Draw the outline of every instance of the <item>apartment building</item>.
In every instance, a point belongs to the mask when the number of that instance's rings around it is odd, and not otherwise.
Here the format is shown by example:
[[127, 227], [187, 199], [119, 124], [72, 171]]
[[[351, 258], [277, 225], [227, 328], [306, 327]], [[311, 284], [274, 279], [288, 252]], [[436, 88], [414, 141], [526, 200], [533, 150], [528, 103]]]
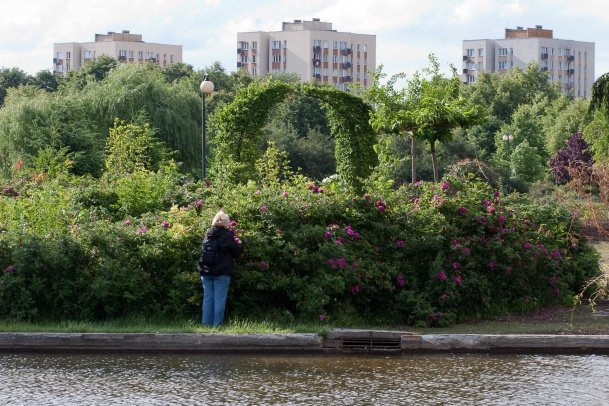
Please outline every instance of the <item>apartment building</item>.
[[553, 30], [543, 28], [540, 24], [532, 28], [515, 27], [516, 29], [505, 29], [505, 39], [497, 39], [463, 40], [463, 68], [462, 75], [464, 83], [474, 83], [481, 72], [492, 72], [505, 73], [516, 66], [524, 68], [531, 62], [536, 62], [542, 71], [547, 72], [549, 81], [560, 83], [563, 93], [585, 98], [590, 97], [594, 80], [595, 54], [595, 44], [591, 42], [559, 39], [553, 37]]
[[313, 17], [312, 21], [295, 20], [291, 22], [283, 22], [281, 31], [267, 32], [238, 32], [237, 37], [237, 68], [242, 69], [254, 76], [281, 73], [295, 73], [300, 77], [302, 82], [315, 81], [333, 85], [344, 90], [349, 83], [358, 83], [365, 87], [371, 84], [373, 74], [376, 68], [376, 35], [341, 32], [332, 29], [332, 24]]
[[105, 34], [95, 34], [95, 42], [78, 43], [74, 42], [68, 43], [54, 43], [53, 72], [60, 75], [65, 75], [70, 71], [79, 69], [86, 63], [101, 55], [107, 55], [116, 59], [121, 63], [139, 63], [150, 62], [165, 66], [172, 63], [182, 61], [182, 46], [143, 42], [141, 34], [131, 34], [128, 29], [121, 32], [109, 32]]

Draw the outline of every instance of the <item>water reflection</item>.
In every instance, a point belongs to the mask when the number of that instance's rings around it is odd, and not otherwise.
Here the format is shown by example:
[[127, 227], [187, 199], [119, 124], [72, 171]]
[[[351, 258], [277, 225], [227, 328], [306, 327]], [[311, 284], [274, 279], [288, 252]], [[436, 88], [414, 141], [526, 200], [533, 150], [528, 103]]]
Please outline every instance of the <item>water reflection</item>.
[[602, 405], [609, 404], [609, 388], [606, 384], [609, 365], [609, 356], [487, 355], [463, 355], [347, 356], [324, 356], [134, 355], [0, 354], [0, 404], [47, 404], [68, 405], [97, 404], [130, 405], [135, 404], [158, 405], [178, 404], [193, 405], [290, 405], [301, 404], [328, 405], [479, 404]]

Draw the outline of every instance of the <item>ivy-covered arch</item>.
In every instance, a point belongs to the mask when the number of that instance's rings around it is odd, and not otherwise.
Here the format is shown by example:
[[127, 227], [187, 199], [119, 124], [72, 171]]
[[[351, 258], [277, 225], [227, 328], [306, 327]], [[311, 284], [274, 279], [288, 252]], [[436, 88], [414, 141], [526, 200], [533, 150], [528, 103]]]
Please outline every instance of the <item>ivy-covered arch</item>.
[[374, 131], [369, 123], [371, 107], [360, 98], [330, 86], [311, 84], [293, 84], [271, 79], [266, 81], [257, 81], [238, 91], [233, 101], [218, 112], [216, 119], [218, 132], [214, 138], [214, 158], [211, 166], [217, 169], [221, 167], [229, 171], [234, 179], [242, 181], [253, 178], [255, 161], [260, 155], [259, 147], [261, 131], [273, 107], [291, 94], [301, 92], [320, 100], [327, 115], [329, 124], [336, 141], [335, 151], [337, 172], [342, 179], [353, 188], [361, 187], [361, 180], [367, 178], [378, 161], [373, 146], [376, 141]]

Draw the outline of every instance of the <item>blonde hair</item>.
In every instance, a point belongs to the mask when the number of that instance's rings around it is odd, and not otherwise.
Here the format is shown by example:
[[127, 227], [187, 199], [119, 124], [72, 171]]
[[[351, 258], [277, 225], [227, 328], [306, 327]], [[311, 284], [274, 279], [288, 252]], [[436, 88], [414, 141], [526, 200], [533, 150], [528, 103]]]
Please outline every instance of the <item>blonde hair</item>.
[[220, 210], [214, 217], [211, 225], [214, 227], [221, 227], [227, 229], [229, 229], [230, 225], [230, 220], [227, 214], [221, 209]]

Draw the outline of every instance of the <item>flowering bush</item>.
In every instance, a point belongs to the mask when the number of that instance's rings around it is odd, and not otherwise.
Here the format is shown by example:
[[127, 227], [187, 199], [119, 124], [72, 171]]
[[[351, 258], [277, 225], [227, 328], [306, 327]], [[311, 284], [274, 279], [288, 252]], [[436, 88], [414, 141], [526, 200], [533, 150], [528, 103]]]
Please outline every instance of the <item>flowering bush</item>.
[[523, 311], [552, 303], [568, 301], [599, 269], [596, 255], [579, 233], [577, 223], [565, 212], [555, 207], [541, 207], [520, 196], [503, 197], [484, 183], [448, 178], [439, 184], [424, 183], [354, 196], [329, 187], [322, 190], [297, 177], [287, 183], [260, 187], [254, 183], [226, 186], [178, 181], [174, 173], [160, 169], [156, 172], [140, 172], [138, 177], [149, 177], [148, 187], [163, 183], [164, 193], [146, 192], [146, 199], [138, 200], [126, 193], [126, 183], [78, 178], [39, 182], [29, 179], [19, 186], [20, 195], [0, 194], [0, 283], [0, 317], [63, 319], [105, 319], [135, 314], [198, 318], [200, 310], [200, 283], [194, 266], [202, 235], [220, 206], [232, 217], [231, 229], [244, 243], [245, 253], [239, 258], [229, 292], [230, 314], [245, 317], [262, 314], [287, 315], [324, 321], [339, 320], [344, 314], [408, 325], [439, 325], [515, 311]]

